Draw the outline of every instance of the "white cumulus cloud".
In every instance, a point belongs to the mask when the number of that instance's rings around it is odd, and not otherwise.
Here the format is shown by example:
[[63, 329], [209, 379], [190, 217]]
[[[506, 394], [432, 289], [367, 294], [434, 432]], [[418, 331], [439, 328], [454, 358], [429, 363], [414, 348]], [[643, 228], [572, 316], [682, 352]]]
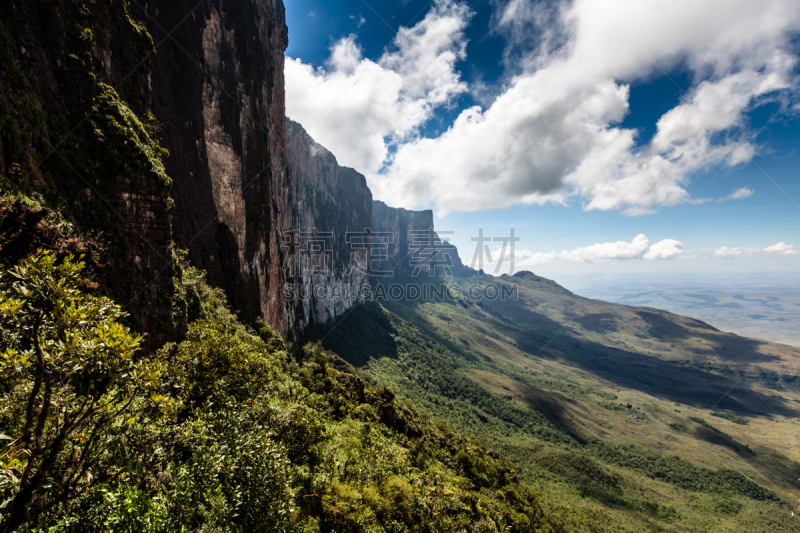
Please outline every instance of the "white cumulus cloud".
[[571, 250], [544, 252], [534, 252], [524, 249], [515, 251], [515, 260], [517, 268], [531, 268], [540, 265], [563, 261], [592, 264], [605, 261], [616, 260], [666, 260], [675, 258], [684, 252], [684, 246], [678, 241], [671, 239], [665, 239], [651, 246], [649, 240], [643, 233], [634, 238], [631, 242], [621, 241], [596, 244]]
[[726, 246], [721, 246], [713, 251], [713, 255], [716, 257], [728, 259], [741, 255], [746, 252], [742, 249], [738, 248], [734, 248]]
[[743, 187], [735, 190], [729, 195], [716, 201], [721, 202], [732, 200], [745, 199], [751, 197], [755, 192], [754, 190], [747, 187]]
[[[419, 138], [399, 146], [386, 177], [375, 178], [378, 193], [409, 206], [432, 202], [441, 213], [456, 210], [475, 210], [568, 199], [571, 194], [583, 199], [585, 209], [620, 210], [629, 215], [650, 213], [662, 206], [675, 206], [690, 199], [685, 187], [693, 174], [717, 165], [734, 166], [749, 161], [758, 150], [746, 128], [745, 113], [761, 102], [791, 87], [795, 58], [786, 51], [791, 33], [800, 26], [800, 3], [777, 0], [754, 3], [747, 0], [670, 1], [577, 0], [563, 5], [554, 20], [560, 31], [547, 28], [539, 46], [516, 57], [525, 66], [488, 109], [477, 107], [464, 111], [446, 133], [435, 139]], [[637, 147], [638, 131], [618, 126], [629, 112], [629, 83], [662, 72], [681, 61], [690, 67], [698, 80], [677, 106], [660, 117], [654, 138], [645, 147]], [[528, 0], [509, 1], [498, 25], [515, 37], [526, 16], [554, 23], [553, 17]]]
[[794, 245], [788, 245], [783, 242], [778, 243], [778, 244], [764, 248], [764, 252], [770, 254], [776, 254], [788, 256], [793, 255], [800, 253], [800, 252], [796, 250]]
[[303, 125], [314, 139], [334, 153], [341, 164], [353, 167], [373, 178], [389, 158], [389, 145], [405, 142], [431, 117], [435, 108], [449, 103], [456, 96], [469, 90], [455, 69], [456, 62], [465, 57], [466, 40], [463, 33], [472, 13], [465, 5], [449, 0], [437, 0], [425, 18], [413, 27], [400, 29], [391, 48], [374, 61], [364, 57], [355, 35], [339, 40], [332, 47], [330, 56], [324, 68], [316, 69], [298, 59], [286, 58], [286, 115]]
[[682, 243], [673, 239], [666, 239], [653, 245], [643, 257], [646, 260], [652, 260], [661, 259], [666, 260], [673, 259], [683, 254], [685, 250]]
[[[298, 60], [286, 59], [287, 114], [307, 127], [312, 136], [335, 153], [342, 163], [365, 173], [376, 197], [404, 207], [434, 206], [439, 212], [504, 208], [512, 205], [579, 200], [587, 210], [618, 210], [633, 216], [690, 201], [686, 187], [694, 174], [715, 167], [730, 167], [749, 162], [759, 150], [747, 125], [747, 113], [763, 103], [794, 96], [796, 60], [790, 42], [800, 25], [800, 3], [795, 0], [640, 0], [566, 0], [549, 4], [527, 0], [498, 0], [494, 28], [510, 42], [505, 57], [510, 75], [495, 98], [480, 97], [486, 105], [464, 109], [444, 133], [434, 138], [420, 137], [419, 130], [439, 108], [470, 89], [456, 70], [457, 62], [465, 57], [465, 29], [471, 15], [466, 5], [450, 0], [437, 0], [424, 20], [412, 28], [402, 28], [390, 49], [374, 62], [364, 58], [354, 36], [336, 44], [325, 69], [314, 69]], [[639, 131], [619, 125], [630, 111], [629, 84], [662, 75], [677, 66], [690, 70], [692, 82], [677, 105], [658, 120], [654, 137], [640, 147]], [[726, 199], [744, 198], [749, 189], [744, 187]]]
[[[513, 251], [516, 270], [533, 269], [538, 266], [562, 262], [594, 264], [612, 261], [625, 261], [638, 260], [649, 261], [683, 259], [706, 259], [713, 258], [730, 260], [737, 258], [777, 255], [786, 257], [800, 255], [800, 251], [795, 246], [783, 242], [763, 248], [753, 247], [732, 247], [723, 245], [711, 250], [700, 250], [687, 255], [685, 246], [680, 241], [673, 239], [665, 239], [651, 245], [645, 234], [639, 234], [631, 242], [620, 241], [595, 244], [570, 250], [539, 252], [518, 248]], [[511, 253], [506, 253], [503, 257], [502, 264], [498, 265], [491, 261], [501, 256], [500, 248], [491, 253], [489, 263], [495, 267], [495, 272], [500, 272], [502, 267], [510, 263]], [[491, 267], [487, 266], [487, 271], [491, 271]]]
[[789, 245], [783, 242], [763, 248], [745, 247], [734, 247], [722, 246], [712, 251], [712, 256], [720, 258], [729, 259], [740, 256], [778, 255], [787, 256], [797, 255], [800, 251], [796, 250], [794, 245]]
[[561, 258], [572, 261], [588, 263], [593, 263], [599, 261], [612, 259], [621, 260], [638, 258], [642, 257], [649, 246], [649, 241], [644, 234], [640, 234], [630, 243], [619, 241], [611, 243], [600, 243], [578, 249], [568, 252], [562, 252]]

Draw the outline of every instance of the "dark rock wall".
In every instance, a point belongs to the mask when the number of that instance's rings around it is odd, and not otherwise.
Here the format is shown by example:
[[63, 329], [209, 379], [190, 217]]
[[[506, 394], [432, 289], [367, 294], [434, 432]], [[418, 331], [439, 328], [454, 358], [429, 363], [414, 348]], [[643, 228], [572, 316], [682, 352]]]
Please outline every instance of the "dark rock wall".
[[169, 178], [162, 165], [163, 154], [156, 141], [158, 125], [153, 115], [150, 73], [155, 47], [145, 28], [131, 20], [124, 2], [97, 1], [88, 8], [81, 2], [42, 0], [5, 0], [0, 3], [0, 186], [4, 191], [36, 196], [60, 212], [81, 231], [106, 244], [105, 267], [99, 271], [107, 291], [131, 314], [130, 321], [137, 330], [148, 332], [151, 347], [168, 340], [172, 329], [172, 280], [169, 244], [172, 238], [170, 219]]
[[[439, 254], [448, 254], [452, 264], [449, 268], [452, 275], [461, 275], [465, 271], [457, 249], [453, 246], [447, 246], [447, 241], [452, 237], [443, 234], [444, 243], [435, 230], [432, 210], [415, 211], [390, 207], [382, 201], [373, 201], [373, 227], [375, 232], [384, 232], [392, 234], [393, 243], [389, 244], [388, 261], [376, 262], [382, 270], [391, 270], [397, 272], [413, 272], [416, 246], [410, 232], [433, 232], [433, 242], [438, 246], [443, 246]], [[428, 267], [423, 267], [421, 272], [430, 273]], [[444, 256], [440, 255], [438, 260]]]
[[398, 208], [393, 208], [381, 201], [373, 201], [373, 227], [376, 232], [383, 232], [392, 233], [393, 237], [389, 249], [387, 266], [391, 267], [398, 266], [404, 266], [408, 268], [409, 256], [409, 235], [411, 231], [428, 231], [434, 229], [433, 214], [432, 210], [414, 211]]
[[283, 301], [281, 232], [292, 226], [285, 166], [285, 146], [283, 56], [288, 40], [282, 0], [210, 0], [199, 5], [196, 0], [150, 0], [142, 12], [134, 1], [133, 14], [146, 25], [156, 43], [162, 42], [153, 63], [153, 111], [163, 125], [161, 142], [172, 153], [165, 166], [174, 183], [172, 194], [175, 201], [173, 230], [176, 246], [188, 249], [191, 262], [207, 271], [210, 283], [225, 288], [235, 308], [246, 318], [262, 317], [286, 336], [293, 334], [296, 324], [292, 306]]
[[[150, 348], [181, 337], [172, 314], [172, 269], [170, 245], [189, 250], [190, 262], [207, 271], [209, 282], [225, 289], [232, 303], [245, 319], [263, 318], [291, 341], [310, 323], [330, 321], [364, 299], [358, 286], [375, 282], [364, 271], [371, 261], [369, 248], [355, 249], [345, 240], [348, 232], [392, 232], [388, 261], [375, 267], [389, 270], [408, 262], [409, 231], [433, 228], [433, 212], [394, 209], [374, 200], [363, 175], [338, 165], [334, 156], [312, 140], [300, 125], [285, 119], [284, 54], [288, 41], [282, 0], [132, 0], [125, 2], [96, 1], [89, 10], [78, 1], [6, 0], [0, 4], [0, 182], [3, 189], [40, 194], [47, 204], [60, 210], [85, 233], [98, 233], [107, 246], [108, 265], [101, 271], [111, 296], [125, 306], [137, 331], [148, 332]], [[288, 245], [293, 233], [315, 231], [332, 235], [327, 242], [330, 263], [324, 271], [292, 272], [289, 267], [299, 250]]]
[[[301, 329], [314, 322], [326, 322], [341, 315], [356, 303], [363, 301], [364, 292], [360, 292], [358, 288], [369, 281], [366, 271], [370, 258], [370, 250], [351, 247], [347, 242], [348, 232], [363, 232], [372, 226], [372, 195], [364, 176], [352, 169], [339, 166], [333, 154], [315, 142], [299, 124], [287, 119], [287, 156], [289, 195], [296, 248], [292, 250], [294, 272], [290, 271], [286, 281], [291, 283], [295, 307]], [[318, 257], [310, 258], [312, 241], [322, 244], [324, 250]], [[303, 268], [303, 257], [309, 258], [311, 268]]]

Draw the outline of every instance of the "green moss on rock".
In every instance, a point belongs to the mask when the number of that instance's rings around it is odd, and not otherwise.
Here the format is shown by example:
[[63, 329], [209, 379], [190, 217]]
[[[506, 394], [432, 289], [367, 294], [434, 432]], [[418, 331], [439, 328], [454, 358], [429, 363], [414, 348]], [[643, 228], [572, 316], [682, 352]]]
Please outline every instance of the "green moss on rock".
[[105, 144], [108, 157], [118, 156], [131, 171], [143, 170], [153, 173], [165, 187], [171, 187], [172, 181], [165, 170], [162, 158], [168, 156], [169, 152], [160, 146], [150, 135], [146, 128], [124, 101], [119, 96], [114, 88], [101, 82], [98, 88], [103, 92], [95, 98], [92, 120], [95, 126], [95, 133], [98, 141]]

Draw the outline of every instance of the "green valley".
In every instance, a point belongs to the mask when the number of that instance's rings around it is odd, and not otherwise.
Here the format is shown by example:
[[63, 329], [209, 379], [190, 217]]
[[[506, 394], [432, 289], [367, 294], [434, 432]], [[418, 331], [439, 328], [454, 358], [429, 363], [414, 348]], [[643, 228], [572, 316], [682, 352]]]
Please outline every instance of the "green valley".
[[701, 322], [650, 308], [634, 308], [578, 297], [550, 281], [526, 272], [495, 279], [481, 276], [447, 279], [450, 284], [517, 284], [518, 299], [472, 301], [468, 298], [428, 303], [384, 302], [361, 307], [335, 325], [321, 328], [314, 335], [352, 364], [365, 379], [390, 384], [399, 395], [415, 402], [436, 418], [480, 439], [510, 458], [526, 481], [540, 493], [546, 513], [567, 531], [799, 531], [790, 502], [797, 499], [800, 468], [797, 379], [800, 370], [800, 349], [724, 334]]

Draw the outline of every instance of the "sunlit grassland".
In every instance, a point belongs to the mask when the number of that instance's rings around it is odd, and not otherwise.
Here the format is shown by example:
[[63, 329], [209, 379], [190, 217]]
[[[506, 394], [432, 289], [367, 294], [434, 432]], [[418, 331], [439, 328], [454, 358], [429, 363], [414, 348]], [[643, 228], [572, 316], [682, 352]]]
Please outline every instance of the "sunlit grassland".
[[[652, 309], [626, 307], [577, 297], [552, 283], [532, 275], [499, 280], [519, 283], [519, 300], [373, 304], [356, 312], [358, 316], [335, 326], [325, 342], [374, 382], [387, 383], [435, 417], [479, 438], [513, 460], [525, 480], [540, 493], [548, 514], [573, 531], [799, 531], [800, 522], [790, 516], [790, 503], [800, 495], [800, 426], [796, 376], [800, 371], [800, 349], [727, 335], [701, 322]], [[648, 461], [637, 463], [614, 455], [633, 444], [637, 454], [656, 453], [662, 463], [672, 463], [672, 455], [684, 459], [675, 475], [654, 474]], [[720, 472], [734, 471], [773, 494], [775, 502], [755, 492], [707, 482]], [[745, 426], [711, 413], [728, 412], [749, 422]]]

